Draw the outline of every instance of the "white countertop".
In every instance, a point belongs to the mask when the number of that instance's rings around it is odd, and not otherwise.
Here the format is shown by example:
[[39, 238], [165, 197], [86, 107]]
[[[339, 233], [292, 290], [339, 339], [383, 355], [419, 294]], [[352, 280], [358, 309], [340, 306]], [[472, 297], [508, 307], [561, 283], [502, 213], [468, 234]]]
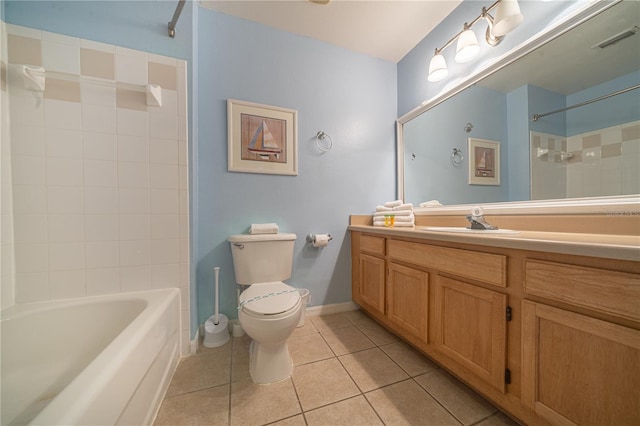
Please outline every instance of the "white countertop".
[[556, 253], [636, 261], [640, 261], [640, 236], [546, 232], [522, 231], [516, 234], [498, 234], [460, 233], [423, 230], [427, 226], [404, 227], [381, 227], [361, 225], [349, 225], [348, 230], [393, 236], [398, 236], [468, 244]]

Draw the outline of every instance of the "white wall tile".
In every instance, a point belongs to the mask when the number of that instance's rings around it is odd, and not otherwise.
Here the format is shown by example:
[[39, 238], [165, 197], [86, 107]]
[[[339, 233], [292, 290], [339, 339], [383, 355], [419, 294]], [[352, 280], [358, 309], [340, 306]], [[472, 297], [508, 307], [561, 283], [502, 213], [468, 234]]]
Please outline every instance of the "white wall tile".
[[118, 216], [114, 214], [101, 214], [93, 215], [85, 215], [85, 239], [87, 242], [96, 241], [117, 241], [119, 237], [119, 225]]
[[169, 139], [149, 139], [150, 153], [150, 162], [157, 164], [170, 164], [177, 165], [179, 160], [178, 141]]
[[78, 158], [48, 157], [47, 160], [47, 167], [46, 171], [47, 175], [47, 185], [58, 186], [78, 186], [83, 184], [83, 168], [82, 159]]
[[60, 157], [81, 158], [83, 155], [83, 151], [82, 147], [83, 143], [82, 132], [75, 130], [48, 129], [46, 135], [46, 152], [48, 157]]
[[38, 100], [31, 96], [28, 97], [12, 96], [10, 103], [10, 109], [11, 125], [44, 126], [45, 121], [44, 118], [44, 103], [42, 99]]
[[21, 214], [16, 216], [13, 218], [14, 224], [14, 241], [17, 243], [45, 243], [48, 241], [47, 224], [47, 216], [43, 214], [38, 214], [34, 215], [30, 214]]
[[179, 189], [183, 190], [188, 191], [189, 185], [189, 171], [188, 166], [184, 165], [185, 166], [181, 165], [179, 167]]
[[179, 205], [178, 190], [166, 189], [150, 189], [151, 214], [179, 214]]
[[146, 214], [150, 213], [150, 191], [145, 188], [121, 188], [119, 191], [119, 212], [122, 214]]
[[177, 113], [167, 114], [151, 109], [149, 110], [149, 137], [154, 138], [178, 139], [178, 120]]
[[148, 136], [148, 112], [119, 108], [117, 110], [117, 132], [119, 136], [124, 135], [144, 137]]
[[27, 27], [6, 23], [6, 29], [8, 34], [18, 35], [26, 37], [38, 39], [42, 39], [42, 35], [43, 31], [34, 29]]
[[119, 215], [119, 236], [121, 241], [136, 240], [150, 240], [150, 217], [147, 213], [143, 215]]
[[[45, 185], [15, 185], [13, 188], [13, 210], [16, 215], [23, 214], [45, 214], [47, 207], [47, 191]], [[7, 199], [3, 197], [3, 203], [3, 207], [10, 204], [4, 201]]]
[[90, 132], [83, 132], [83, 154], [85, 159], [105, 160], [109, 160], [113, 161], [117, 160], [117, 138], [115, 134], [111, 134]]
[[16, 274], [15, 283], [16, 291], [15, 295], [16, 303], [27, 303], [48, 300], [50, 296], [49, 290], [48, 273], [46, 272], [38, 272], [36, 273], [20, 273]]
[[45, 165], [45, 158], [37, 156], [28, 156], [14, 155], [12, 159], [12, 180], [13, 184], [18, 185], [24, 184], [29, 185], [44, 185], [46, 180]]
[[142, 291], [151, 289], [151, 269], [149, 265], [142, 266], [136, 266], [120, 267], [120, 279], [122, 291]]
[[87, 279], [87, 295], [92, 296], [96, 295], [111, 294], [120, 292], [119, 273], [118, 268], [103, 268], [101, 269], [87, 269], [86, 273]]
[[179, 230], [179, 215], [150, 215], [151, 223], [151, 239], [174, 239], [180, 237]]
[[84, 182], [86, 187], [117, 187], [117, 162], [113, 161], [93, 160], [86, 159], [84, 162]]
[[51, 298], [57, 299], [81, 297], [86, 295], [86, 278], [84, 269], [78, 270], [54, 271], [49, 272], [49, 277]]
[[84, 243], [72, 242], [74, 243], [53, 243], [49, 244], [49, 266], [50, 270], [62, 270], [85, 269], [85, 256]]
[[48, 264], [48, 245], [40, 243], [35, 244], [27, 244], [15, 243], [15, 269], [17, 273], [47, 272]]
[[84, 215], [60, 214], [52, 215], [48, 215], [49, 233], [49, 241], [52, 243], [75, 242], [84, 242], [85, 238], [84, 231]]
[[151, 284], [154, 289], [166, 288], [179, 287], [179, 264], [166, 264], [164, 265], [151, 265]]
[[86, 256], [86, 268], [96, 268], [119, 267], [119, 241], [98, 241], [96, 242], [88, 242], [85, 244]]
[[165, 240], [154, 240], [151, 246], [151, 265], [168, 264], [179, 264], [179, 239], [167, 239]]
[[122, 188], [126, 187], [131, 188], [149, 188], [150, 176], [149, 165], [145, 163], [125, 162], [118, 162], [118, 186]]
[[118, 190], [114, 187], [85, 187], [84, 196], [84, 204], [85, 214], [91, 215], [94, 214], [114, 214], [118, 212]]
[[147, 58], [148, 62], [160, 63], [161, 64], [177, 66], [178, 59], [174, 58], [155, 54], [151, 53], [147, 53]]
[[104, 133], [115, 134], [116, 130], [116, 110], [115, 106], [110, 106], [82, 103], [82, 127], [84, 131], [100, 133]]
[[161, 164], [151, 164], [149, 168], [150, 184], [150, 188], [165, 189], [179, 189], [179, 170], [177, 165]]
[[81, 103], [51, 99], [44, 99], [44, 109], [45, 125], [48, 129], [50, 128], [76, 130], [82, 130], [82, 124]]
[[76, 75], [80, 75], [80, 46], [78, 38], [47, 32], [43, 32], [42, 39], [42, 64], [45, 69], [49, 70], [62, 72]]
[[12, 122], [11, 129], [11, 155], [45, 156], [45, 130], [43, 126], [21, 125], [14, 125]]
[[179, 275], [180, 287], [183, 288], [188, 288], [189, 286], [190, 268], [189, 263], [181, 262], [179, 266], [180, 266], [179, 271], [180, 277]]
[[120, 241], [120, 266], [142, 266], [150, 264], [150, 240], [136, 240], [134, 241]]
[[49, 214], [84, 214], [84, 192], [83, 187], [79, 186], [75, 187], [69, 186], [49, 186], [47, 189], [47, 210]]
[[181, 264], [186, 264], [189, 260], [189, 240], [186, 238], [180, 238], [179, 243], [179, 260]]
[[117, 141], [118, 145], [118, 161], [141, 162], [149, 162], [150, 156], [150, 148], [148, 139], [145, 137], [125, 135], [118, 135]]

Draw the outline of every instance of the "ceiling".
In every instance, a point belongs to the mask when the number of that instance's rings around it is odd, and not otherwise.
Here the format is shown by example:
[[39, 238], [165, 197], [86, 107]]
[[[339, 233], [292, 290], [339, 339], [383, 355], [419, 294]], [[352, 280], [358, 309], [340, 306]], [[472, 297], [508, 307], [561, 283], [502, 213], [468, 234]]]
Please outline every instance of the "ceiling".
[[397, 63], [463, 1], [461, 0], [333, 0], [321, 5], [328, 0], [287, 0], [282, 1], [260, 0], [253, 1], [235, 0], [231, 1], [201, 0], [201, 5], [207, 8], [263, 24], [274, 28], [319, 40], [357, 52]]

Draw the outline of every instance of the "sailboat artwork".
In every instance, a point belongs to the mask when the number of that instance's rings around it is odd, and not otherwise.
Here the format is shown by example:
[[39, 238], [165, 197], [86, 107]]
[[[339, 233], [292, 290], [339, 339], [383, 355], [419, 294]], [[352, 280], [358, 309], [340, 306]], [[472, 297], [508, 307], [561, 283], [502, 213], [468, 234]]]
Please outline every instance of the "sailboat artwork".
[[242, 120], [243, 124], [243, 159], [250, 160], [276, 162], [282, 162], [287, 160], [284, 157], [283, 146], [285, 145], [283, 140], [285, 121], [256, 116], [251, 116], [243, 114]]
[[475, 177], [495, 177], [495, 173], [494, 160], [495, 150], [489, 148], [479, 147], [475, 147], [475, 157], [476, 161], [475, 168]]

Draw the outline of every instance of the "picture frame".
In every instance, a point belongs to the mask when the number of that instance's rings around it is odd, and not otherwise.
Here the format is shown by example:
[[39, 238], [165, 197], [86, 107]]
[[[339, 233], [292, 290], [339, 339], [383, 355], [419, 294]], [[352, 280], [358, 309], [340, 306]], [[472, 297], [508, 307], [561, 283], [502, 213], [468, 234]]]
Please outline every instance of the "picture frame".
[[297, 110], [231, 99], [227, 99], [228, 146], [228, 171], [233, 172], [292, 175], [298, 175]]
[[471, 185], [500, 185], [500, 143], [496, 141], [473, 138], [468, 138], [469, 168], [469, 179], [468, 183]]

